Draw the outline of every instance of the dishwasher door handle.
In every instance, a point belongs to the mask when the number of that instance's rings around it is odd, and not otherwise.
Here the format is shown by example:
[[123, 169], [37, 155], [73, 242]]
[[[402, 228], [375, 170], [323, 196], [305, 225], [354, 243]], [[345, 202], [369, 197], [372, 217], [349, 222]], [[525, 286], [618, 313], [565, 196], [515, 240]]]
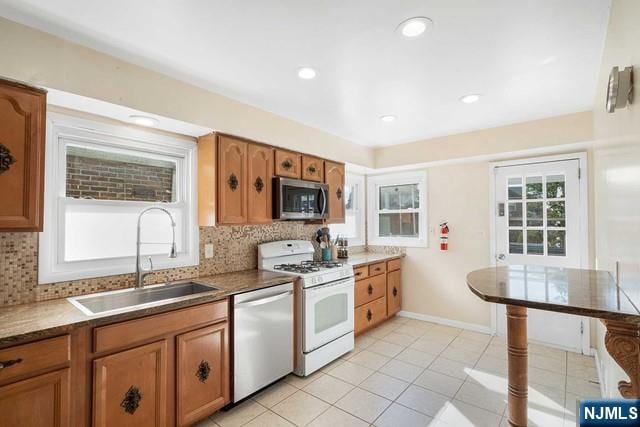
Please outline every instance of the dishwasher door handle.
[[242, 302], [234, 304], [234, 308], [238, 309], [241, 308], [248, 307], [257, 306], [269, 303], [283, 299], [291, 295], [293, 295], [293, 291], [287, 291], [282, 293], [271, 296], [264, 298], [260, 298], [252, 300]]

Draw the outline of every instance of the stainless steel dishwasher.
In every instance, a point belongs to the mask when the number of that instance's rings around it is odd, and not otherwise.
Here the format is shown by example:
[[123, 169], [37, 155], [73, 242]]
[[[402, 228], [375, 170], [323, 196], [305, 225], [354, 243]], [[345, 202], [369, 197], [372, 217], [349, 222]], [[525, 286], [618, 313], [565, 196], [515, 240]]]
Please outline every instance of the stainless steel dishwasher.
[[293, 282], [282, 285], [236, 295], [233, 297], [234, 311], [234, 382], [233, 401], [237, 402], [266, 386], [292, 372], [294, 367], [293, 318]]

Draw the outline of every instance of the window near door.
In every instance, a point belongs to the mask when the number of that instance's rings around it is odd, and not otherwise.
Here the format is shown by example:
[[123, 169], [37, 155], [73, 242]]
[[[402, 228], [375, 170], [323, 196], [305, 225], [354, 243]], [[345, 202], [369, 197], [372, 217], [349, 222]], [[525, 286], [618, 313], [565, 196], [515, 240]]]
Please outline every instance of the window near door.
[[175, 259], [168, 258], [172, 236], [169, 218], [162, 212], [152, 211], [145, 215], [141, 230], [141, 252], [145, 260], [151, 256], [155, 269], [198, 265], [198, 229], [195, 214], [195, 142], [177, 139], [149, 132], [84, 120], [57, 114], [49, 114], [46, 168], [45, 225], [40, 241], [39, 262], [39, 283], [46, 283], [135, 272], [136, 231], [138, 215], [146, 207], [159, 205], [170, 211], [176, 223], [176, 242], [179, 256]]
[[426, 230], [426, 173], [422, 171], [374, 176], [368, 178], [369, 218], [369, 244], [376, 245], [391, 245], [423, 247], [427, 247]]
[[350, 246], [365, 245], [365, 185], [364, 176], [356, 174], [347, 173], [345, 179], [344, 195], [345, 209], [345, 224], [330, 224], [331, 233], [334, 238], [338, 236], [347, 238]]
[[509, 254], [543, 255], [554, 256], [566, 256], [566, 237], [565, 196], [565, 174], [542, 174], [540, 175], [509, 177], [507, 186], [509, 239]]

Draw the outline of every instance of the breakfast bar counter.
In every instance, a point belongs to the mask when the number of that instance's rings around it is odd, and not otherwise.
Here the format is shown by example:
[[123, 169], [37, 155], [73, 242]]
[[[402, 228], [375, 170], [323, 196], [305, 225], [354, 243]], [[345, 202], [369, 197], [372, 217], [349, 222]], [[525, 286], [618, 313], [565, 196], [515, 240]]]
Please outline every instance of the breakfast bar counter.
[[617, 387], [624, 398], [640, 398], [640, 312], [622, 288], [618, 286], [610, 273], [603, 271], [536, 266], [513, 265], [489, 268], [473, 271], [467, 275], [467, 283], [471, 291], [484, 301], [507, 305], [508, 387], [509, 426], [527, 426], [527, 391], [528, 387], [527, 368], [527, 308], [551, 311], [601, 319], [606, 328], [605, 345], [609, 353], [629, 377], [630, 381], [621, 380]]

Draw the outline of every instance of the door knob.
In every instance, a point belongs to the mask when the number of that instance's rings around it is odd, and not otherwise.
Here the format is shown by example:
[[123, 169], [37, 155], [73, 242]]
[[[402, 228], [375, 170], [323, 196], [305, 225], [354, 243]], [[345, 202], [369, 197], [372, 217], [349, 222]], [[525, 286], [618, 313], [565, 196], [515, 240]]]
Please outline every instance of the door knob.
[[506, 257], [505, 254], [499, 254], [497, 257], [497, 259], [501, 261], [505, 260]]

